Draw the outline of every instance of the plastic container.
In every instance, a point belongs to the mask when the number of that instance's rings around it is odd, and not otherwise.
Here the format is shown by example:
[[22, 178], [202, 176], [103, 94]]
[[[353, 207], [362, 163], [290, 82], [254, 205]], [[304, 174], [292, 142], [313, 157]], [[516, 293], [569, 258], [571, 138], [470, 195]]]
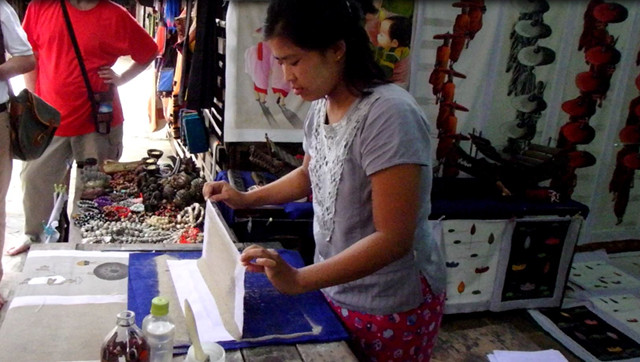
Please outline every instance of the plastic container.
[[175, 329], [175, 325], [168, 315], [169, 307], [169, 302], [167, 298], [161, 297], [155, 297], [152, 301], [150, 312], [143, 320], [142, 329], [150, 347], [150, 362], [170, 362], [173, 358], [173, 352]]
[[[204, 353], [209, 356], [209, 362], [221, 362], [225, 361], [225, 351], [222, 346], [216, 343], [210, 342], [212, 343], [204, 342], [202, 346]], [[195, 358], [195, 351], [193, 345], [188, 350], [187, 356], [184, 362], [203, 362], [199, 361]]]
[[150, 349], [141, 329], [135, 323], [135, 313], [131, 311], [124, 311], [117, 314], [117, 321], [116, 326], [107, 336], [102, 344], [100, 357], [102, 362], [116, 362], [120, 361], [135, 362], [148, 362]]

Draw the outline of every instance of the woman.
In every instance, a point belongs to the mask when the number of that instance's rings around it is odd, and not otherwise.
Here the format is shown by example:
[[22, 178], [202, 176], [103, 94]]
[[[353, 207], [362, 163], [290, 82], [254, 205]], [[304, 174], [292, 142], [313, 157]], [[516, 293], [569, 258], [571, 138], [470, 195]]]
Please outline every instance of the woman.
[[315, 255], [313, 264], [297, 270], [284, 262], [275, 250], [252, 246], [243, 251], [241, 261], [249, 271], [264, 272], [275, 287], [283, 293], [292, 294], [321, 289], [353, 337], [353, 348], [359, 357], [374, 360], [429, 360], [442, 314], [445, 282], [443, 262], [427, 223], [430, 207], [431, 169], [429, 125], [414, 99], [400, 87], [386, 82], [382, 71], [375, 62], [358, 7], [346, 0], [272, 0], [269, 6], [264, 31], [265, 37], [295, 94], [313, 103], [305, 121], [304, 139], [305, 157], [302, 166], [273, 183], [246, 193], [236, 191], [226, 182], [206, 183], [203, 192], [206, 199], [226, 202], [232, 208], [244, 208], [267, 204], [278, 204], [302, 198], [313, 191]]

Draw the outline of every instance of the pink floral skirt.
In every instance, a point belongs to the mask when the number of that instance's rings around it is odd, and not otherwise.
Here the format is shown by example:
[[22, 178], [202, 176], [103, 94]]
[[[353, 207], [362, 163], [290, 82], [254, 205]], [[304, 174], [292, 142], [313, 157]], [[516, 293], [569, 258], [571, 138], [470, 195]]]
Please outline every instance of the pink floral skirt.
[[337, 314], [350, 334], [352, 341], [351, 347], [358, 358], [362, 360], [381, 362], [392, 361], [429, 361], [436, 341], [444, 307], [445, 293], [434, 295], [426, 279], [422, 277], [422, 291], [424, 298], [424, 302], [414, 309], [403, 312], [386, 315], [373, 315], [350, 310], [336, 305], [328, 298], [329, 304]]

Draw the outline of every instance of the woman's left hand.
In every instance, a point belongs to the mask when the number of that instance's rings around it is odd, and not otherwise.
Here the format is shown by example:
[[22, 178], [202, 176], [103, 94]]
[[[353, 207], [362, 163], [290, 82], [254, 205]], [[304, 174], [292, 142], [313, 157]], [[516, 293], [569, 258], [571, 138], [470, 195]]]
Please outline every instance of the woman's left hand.
[[240, 257], [240, 262], [246, 267], [248, 272], [260, 272], [265, 273], [268, 278], [277, 290], [284, 294], [298, 294], [304, 292], [298, 282], [298, 270], [287, 263], [278, 253], [275, 249], [269, 249], [256, 245], [251, 245], [244, 250]]
[[104, 66], [99, 69], [98, 72], [99, 77], [106, 83], [108, 84], [112, 84], [116, 86], [119, 86], [125, 83], [121, 76], [114, 71], [111, 67]]

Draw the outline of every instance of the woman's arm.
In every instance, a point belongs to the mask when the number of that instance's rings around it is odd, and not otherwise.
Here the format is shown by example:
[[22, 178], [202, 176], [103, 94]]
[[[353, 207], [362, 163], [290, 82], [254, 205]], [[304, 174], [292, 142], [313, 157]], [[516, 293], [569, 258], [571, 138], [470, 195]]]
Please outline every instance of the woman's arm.
[[306, 155], [302, 165], [286, 175], [275, 181], [257, 189], [247, 192], [239, 192], [226, 182], [222, 181], [211, 182], [207, 182], [203, 188], [203, 192], [204, 198], [213, 201], [221, 201], [233, 208], [246, 208], [264, 205], [279, 204], [296, 200], [309, 195], [311, 188], [308, 170], [310, 156]]
[[156, 58], [156, 53], [146, 61], [138, 63], [139, 62], [135, 62], [121, 74], [117, 74], [111, 67], [101, 67], [98, 71], [99, 77], [103, 79], [105, 83], [109, 84], [113, 84], [116, 86], [120, 86], [126, 83], [137, 76], [145, 70]]
[[399, 259], [412, 251], [414, 234], [417, 226], [417, 217], [420, 203], [425, 201], [419, 199], [421, 170], [419, 165], [411, 164], [403, 164], [379, 171], [371, 176], [374, 226], [376, 231], [338, 254], [321, 262], [298, 269], [293, 268], [278, 256], [276, 251], [255, 246], [246, 249], [241, 256], [241, 262], [251, 271], [265, 272], [275, 287], [280, 291], [287, 294], [295, 294], [323, 288], [352, 281], [368, 275]]

